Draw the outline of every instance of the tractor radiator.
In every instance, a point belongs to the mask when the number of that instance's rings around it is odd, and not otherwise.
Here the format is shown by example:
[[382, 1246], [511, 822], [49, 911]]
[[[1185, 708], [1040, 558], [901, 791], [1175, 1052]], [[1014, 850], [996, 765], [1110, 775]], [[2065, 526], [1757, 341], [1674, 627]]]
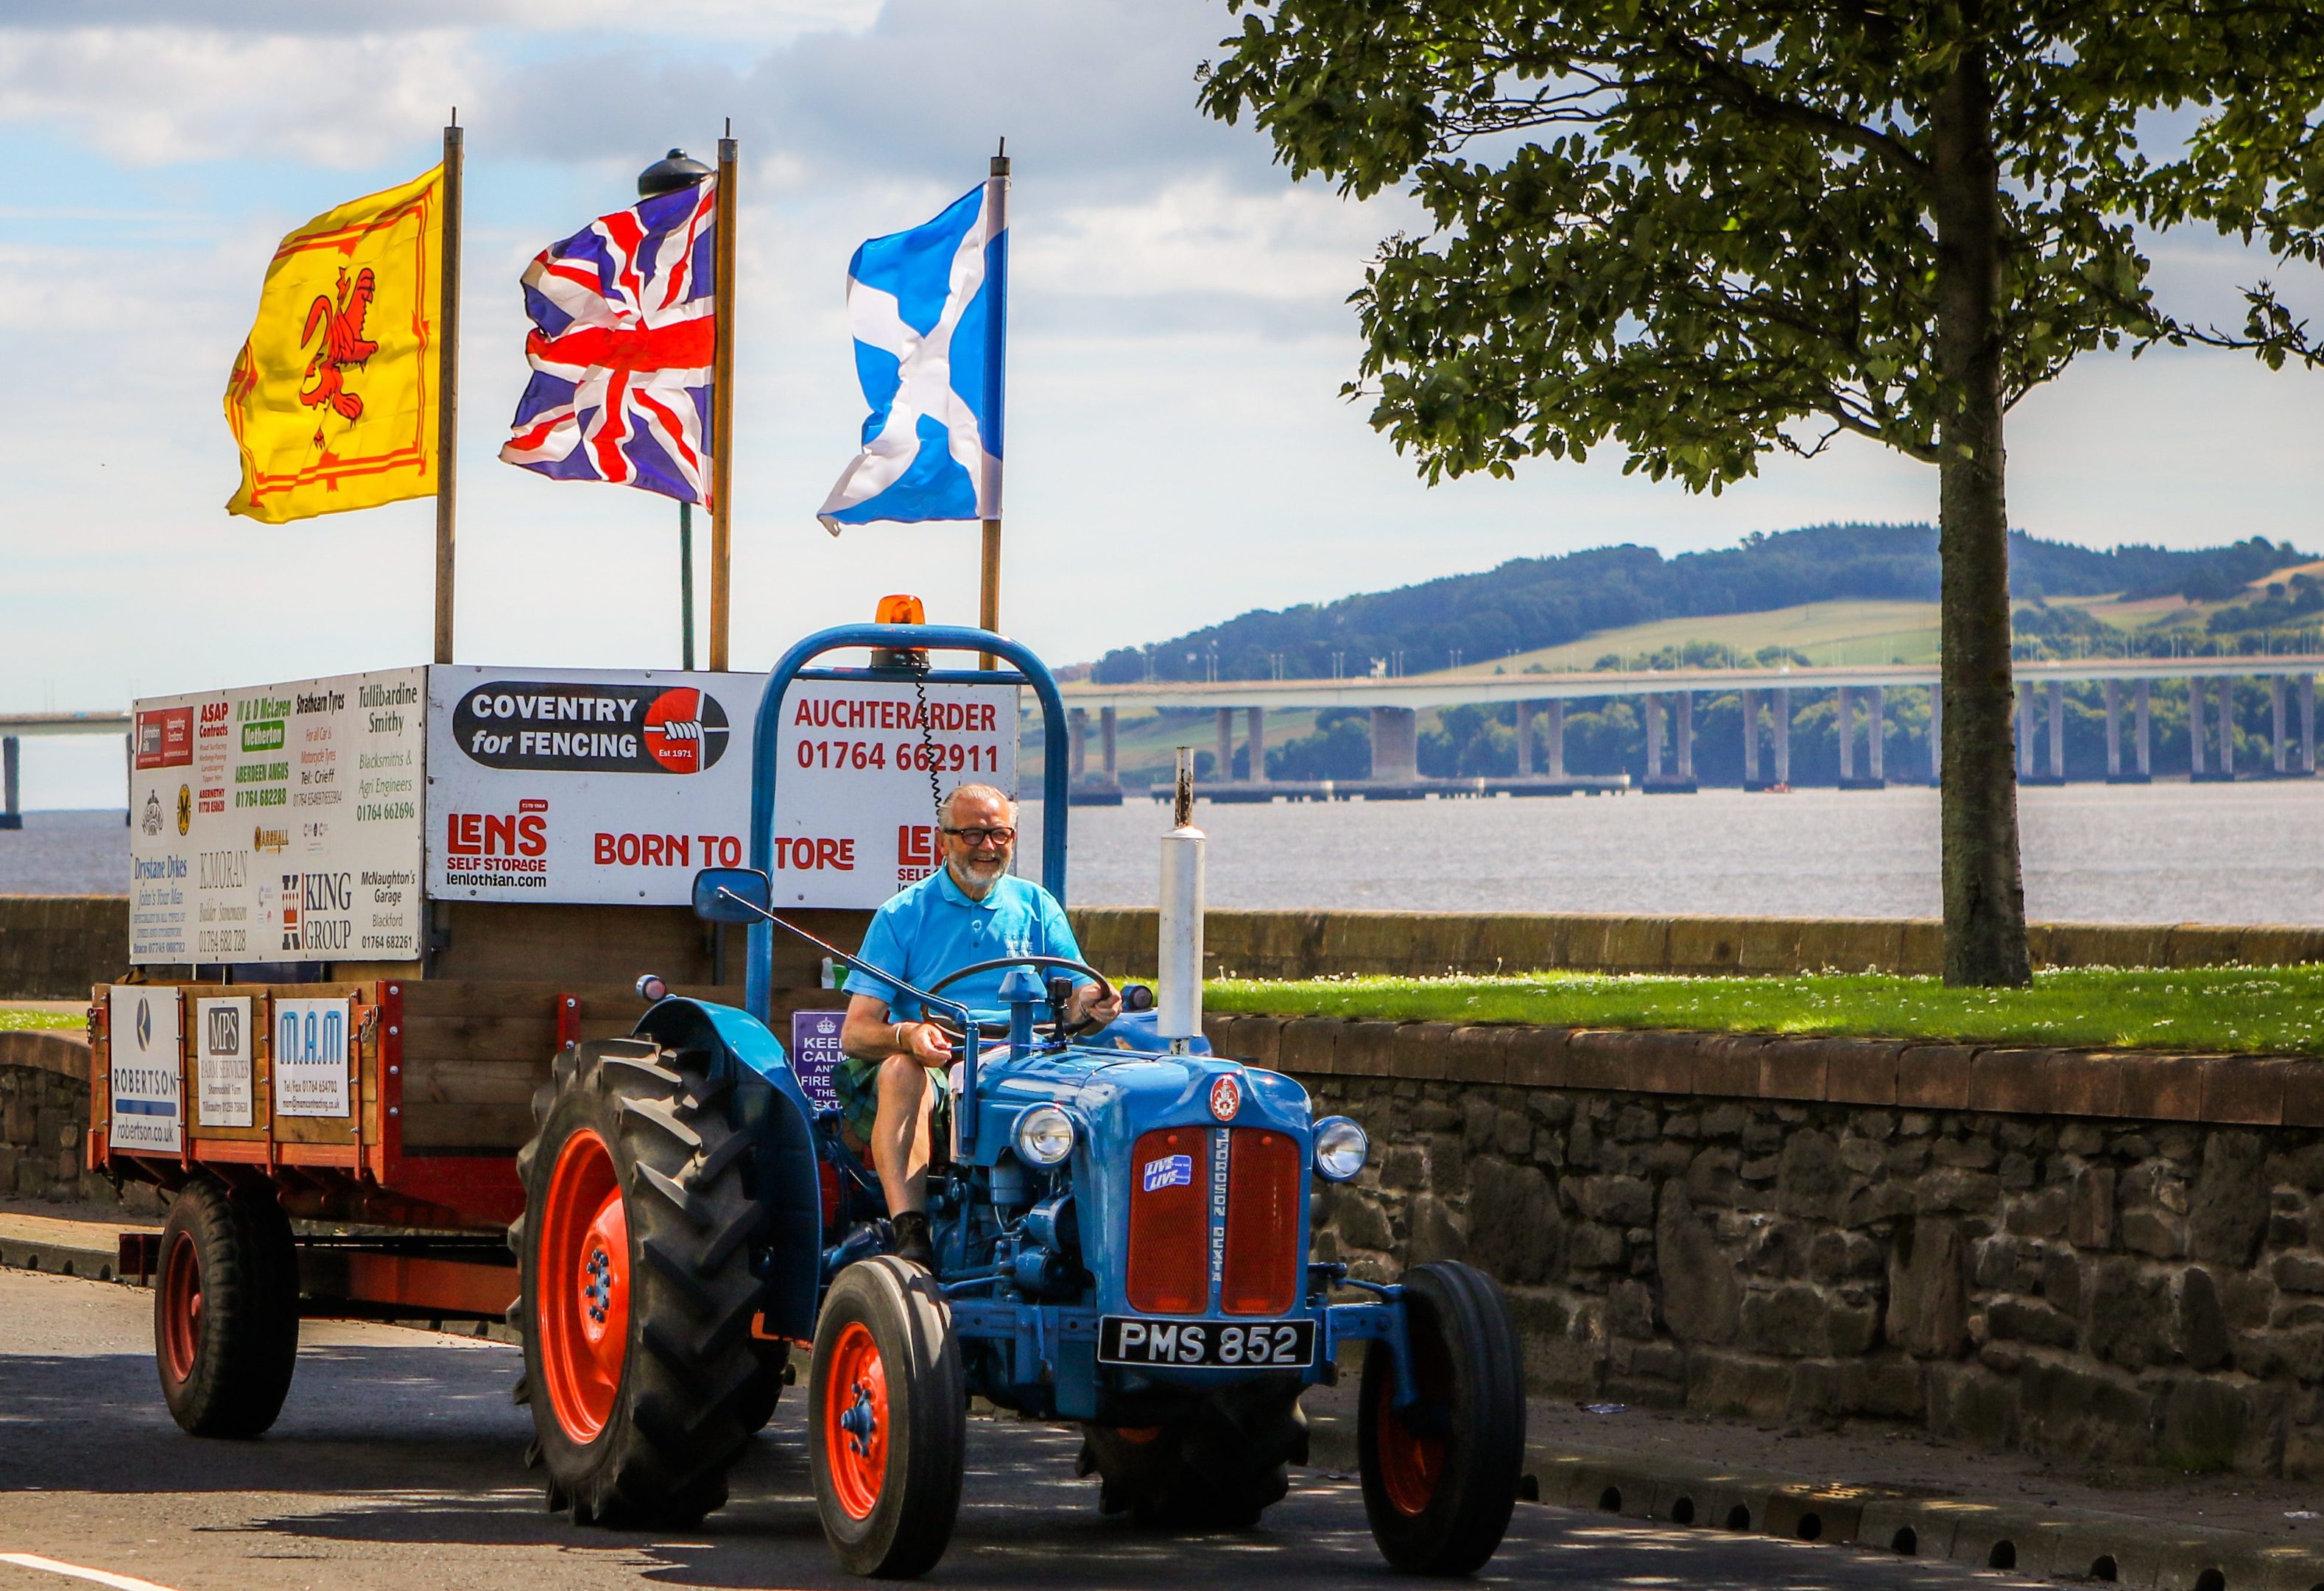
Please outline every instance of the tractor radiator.
[[[1298, 1246], [1302, 1166], [1296, 1140], [1285, 1133], [1263, 1129], [1210, 1130], [1185, 1127], [1148, 1132], [1136, 1142], [1130, 1191], [1126, 1292], [1130, 1307], [1141, 1312], [1180, 1315], [1208, 1312], [1214, 1281], [1222, 1312], [1241, 1315], [1280, 1315], [1296, 1304], [1300, 1266]], [[1223, 1153], [1223, 1229], [1213, 1243], [1214, 1155]]]

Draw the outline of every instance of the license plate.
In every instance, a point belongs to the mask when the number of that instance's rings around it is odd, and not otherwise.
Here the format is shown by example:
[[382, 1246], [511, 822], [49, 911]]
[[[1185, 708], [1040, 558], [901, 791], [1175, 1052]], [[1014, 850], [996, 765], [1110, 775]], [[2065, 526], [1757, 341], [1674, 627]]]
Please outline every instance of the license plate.
[[1314, 1362], [1315, 1323], [1310, 1319], [1242, 1324], [1108, 1315], [1101, 1318], [1098, 1362], [1129, 1366], [1306, 1367]]

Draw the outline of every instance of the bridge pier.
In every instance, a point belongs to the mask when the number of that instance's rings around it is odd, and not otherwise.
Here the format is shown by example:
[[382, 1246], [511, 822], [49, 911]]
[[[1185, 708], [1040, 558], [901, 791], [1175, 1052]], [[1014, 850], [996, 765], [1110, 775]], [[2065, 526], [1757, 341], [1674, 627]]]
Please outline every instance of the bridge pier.
[[1932, 786], [1941, 785], [1942, 770], [1943, 707], [1942, 685], [1941, 680], [1928, 687], [1930, 715], [1928, 735], [1929, 764], [1929, 782]]
[[2104, 717], [2104, 736], [2107, 778], [2108, 782], [2121, 782], [2121, 768], [2119, 723], [2120, 695], [2119, 681], [2110, 679], [2102, 682]]
[[2300, 676], [2299, 695], [2301, 721], [2301, 772], [2311, 776], [2316, 772], [2315, 756], [2315, 676], [2310, 674]]
[[1746, 687], [1741, 692], [1743, 739], [1742, 746], [1744, 787], [1747, 791], [1761, 789], [1759, 774], [1759, 735], [1757, 717], [1759, 709], [1759, 692]]
[[1118, 708], [1109, 706], [1100, 708], [1102, 772], [1104, 782], [1109, 787], [1119, 787], [1117, 739], [1118, 735]]
[[1854, 744], [1853, 723], [1855, 708], [1855, 692], [1853, 687], [1843, 685], [1837, 688], [1835, 722], [1838, 736], [1839, 778], [1840, 788], [1848, 788], [1854, 784]]
[[2234, 775], [2233, 679], [2223, 676], [2215, 681], [2218, 710], [2218, 768], [2223, 780], [2233, 781]]
[[0, 737], [0, 829], [12, 830], [23, 828], [23, 818], [20, 804], [20, 737], [13, 735]]
[[1254, 707], [1246, 710], [1246, 741], [1249, 757], [1249, 780], [1255, 783], [1265, 783], [1268, 779], [1265, 756], [1264, 708]]
[[1644, 697], [1646, 750], [1645, 783], [1650, 786], [1660, 781], [1662, 770], [1663, 705], [1659, 693], [1648, 692]]
[[1070, 776], [1075, 785], [1084, 779], [1087, 770], [1087, 745], [1088, 714], [1085, 708], [1075, 707], [1068, 710], [1070, 760]]
[[1232, 780], [1233, 708], [1221, 708], [1216, 710], [1216, 734], [1214, 782], [1223, 783]]
[[2015, 754], [2017, 778], [2022, 784], [2031, 780], [2034, 764], [2034, 685], [2029, 681], [2021, 681], [2017, 688], [2015, 743]]
[[2204, 745], [2207, 689], [2205, 680], [2191, 677], [2188, 680], [2190, 749], [2190, 779], [2200, 781], [2205, 778], [2207, 772]]
[[1682, 689], [1674, 696], [1676, 767], [1678, 779], [1691, 787], [1694, 782], [1693, 747], [1693, 692]]
[[2064, 782], [2063, 704], [2062, 681], [2052, 678], [2047, 683], [2048, 730], [2047, 743], [2050, 782], [2062, 785]]
[[1563, 781], [1566, 778], [1564, 735], [1565, 702], [1561, 698], [1554, 698], [1543, 704], [1546, 725], [1545, 772], [1551, 780]]
[[1374, 782], [1416, 782], [1420, 777], [1416, 763], [1416, 713], [1414, 709], [1392, 707], [1377, 707], [1370, 709], [1372, 763], [1370, 777]]
[[2269, 676], [2272, 716], [2271, 750], [2273, 771], [2278, 777], [2284, 776], [2288, 768], [2286, 728], [2287, 725], [2285, 680], [2282, 674]]
[[2142, 782], [2148, 782], [2152, 775], [2151, 680], [2142, 678], [2134, 683], [2134, 738], [2135, 778]]
[[1787, 687], [1778, 687], [1773, 692], [1773, 749], [1775, 783], [1788, 790], [1790, 783], [1791, 689]]
[[1868, 772], [1870, 782], [1885, 788], [1885, 686], [1875, 685], [1870, 688], [1868, 725]]
[[1531, 777], [1534, 771], [1532, 728], [1534, 703], [1520, 700], [1515, 707], [1516, 775], [1520, 778]]

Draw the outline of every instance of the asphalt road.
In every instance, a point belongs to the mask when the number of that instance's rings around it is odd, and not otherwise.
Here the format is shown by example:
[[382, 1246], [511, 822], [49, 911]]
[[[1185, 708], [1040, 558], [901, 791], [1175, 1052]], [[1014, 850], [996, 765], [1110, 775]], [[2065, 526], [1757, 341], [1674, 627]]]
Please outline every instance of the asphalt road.
[[[152, 1364], [149, 1294], [106, 1283], [0, 1271], [0, 1555], [27, 1554], [186, 1591], [480, 1587], [494, 1591], [574, 1591], [621, 1586], [793, 1587], [859, 1585], [836, 1574], [820, 1536], [801, 1440], [802, 1398], [792, 1392], [734, 1475], [733, 1502], [695, 1531], [670, 1536], [579, 1529], [545, 1511], [539, 1487], [521, 1462], [530, 1420], [507, 1400], [517, 1355], [508, 1346], [383, 1327], [309, 1322], [290, 1401], [274, 1430], [256, 1442], [202, 1442], [179, 1433], [163, 1407]], [[953, 1548], [930, 1581], [946, 1586], [1138, 1588], [1213, 1584], [1342, 1588], [1408, 1585], [1379, 1564], [1352, 1478], [1305, 1470], [1255, 1531], [1198, 1536], [1163, 1534], [1097, 1514], [1095, 1484], [1073, 1477], [1077, 1436], [1047, 1427], [973, 1420], [966, 1494]], [[2018, 1583], [2005, 1576], [1858, 1550], [1678, 1530], [1524, 1503], [1483, 1583], [1508, 1586], [1921, 1588]], [[56, 1591], [79, 1582], [0, 1559], [0, 1591]]]

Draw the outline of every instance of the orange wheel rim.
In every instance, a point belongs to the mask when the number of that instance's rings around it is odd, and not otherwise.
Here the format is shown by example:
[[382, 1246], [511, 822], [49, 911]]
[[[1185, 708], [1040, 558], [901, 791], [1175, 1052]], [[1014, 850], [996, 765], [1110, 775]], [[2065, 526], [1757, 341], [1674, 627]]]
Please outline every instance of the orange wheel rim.
[[621, 1382], [628, 1338], [631, 1270], [625, 1207], [610, 1150], [601, 1136], [585, 1128], [565, 1142], [553, 1170], [544, 1205], [533, 1309], [542, 1367], [552, 1411], [566, 1434], [578, 1444], [594, 1440], [610, 1420]]
[[201, 1275], [198, 1252], [190, 1234], [180, 1232], [165, 1260], [161, 1295], [161, 1344], [163, 1368], [172, 1384], [181, 1384], [190, 1377], [199, 1347], [202, 1308]]
[[[1405, 1517], [1416, 1517], [1426, 1511], [1435, 1495], [1444, 1471], [1447, 1443], [1443, 1436], [1416, 1433], [1394, 1409], [1394, 1377], [1384, 1374], [1375, 1382], [1374, 1428], [1380, 1478], [1390, 1503]], [[1449, 1401], [1452, 1378], [1449, 1361], [1440, 1340], [1416, 1321], [1409, 1337], [1413, 1376], [1421, 1402], [1441, 1408]]]
[[866, 1519], [877, 1504], [884, 1485], [889, 1447], [890, 1415], [884, 1364], [871, 1330], [860, 1321], [845, 1325], [825, 1357], [822, 1385], [823, 1434], [827, 1467], [839, 1506], [853, 1520]]

